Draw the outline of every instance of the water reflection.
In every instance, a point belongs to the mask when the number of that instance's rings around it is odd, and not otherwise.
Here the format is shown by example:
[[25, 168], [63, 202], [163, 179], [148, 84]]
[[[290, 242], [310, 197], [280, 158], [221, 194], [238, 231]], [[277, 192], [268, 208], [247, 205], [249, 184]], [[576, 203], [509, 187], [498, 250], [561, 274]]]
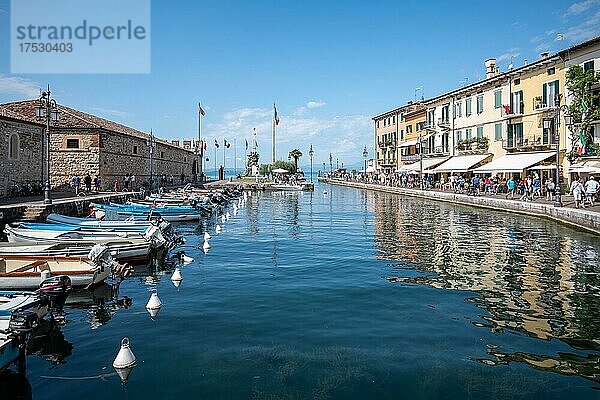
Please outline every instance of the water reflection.
[[[388, 281], [406, 284], [423, 284], [437, 288], [470, 291], [478, 294], [467, 298], [486, 312], [482, 317], [487, 323], [473, 323], [497, 332], [507, 329], [520, 332], [539, 339], [558, 338], [578, 350], [600, 351], [600, 242], [583, 233], [561, 227], [554, 222], [433, 202], [426, 202], [384, 193], [373, 193], [375, 212], [375, 241], [379, 259], [391, 261]], [[579, 375], [596, 380], [600, 370], [596, 355], [561, 354], [557, 356], [521, 354], [503, 354], [496, 350], [493, 354], [498, 362], [519, 361], [536, 368], [546, 368], [562, 373]]]
[[126, 296], [119, 297], [119, 284], [112, 284], [104, 283], [91, 290], [87, 290], [73, 291], [69, 296], [65, 305], [65, 309], [80, 309], [85, 311], [88, 315], [88, 321], [92, 329], [96, 329], [101, 326], [107, 323], [118, 310], [122, 308], [129, 308], [132, 303], [131, 299]]
[[59, 326], [54, 322], [46, 320], [42, 320], [28, 343], [27, 350], [27, 355], [37, 355], [54, 365], [63, 364], [66, 358], [72, 354], [73, 346], [65, 337]]

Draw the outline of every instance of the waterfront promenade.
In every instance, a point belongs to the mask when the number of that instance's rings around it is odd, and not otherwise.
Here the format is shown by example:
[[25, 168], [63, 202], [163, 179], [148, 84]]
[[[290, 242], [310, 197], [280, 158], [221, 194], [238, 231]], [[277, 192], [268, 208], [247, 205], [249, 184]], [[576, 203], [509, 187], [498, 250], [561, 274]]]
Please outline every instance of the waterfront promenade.
[[523, 202], [517, 199], [506, 199], [504, 195], [490, 196], [475, 196], [436, 189], [429, 189], [423, 190], [416, 188], [409, 188], [390, 186], [372, 183], [365, 183], [334, 178], [322, 178], [322, 181], [331, 184], [370, 190], [380, 191], [415, 197], [447, 202], [516, 213], [551, 219], [562, 223], [600, 235], [600, 205], [584, 209], [577, 209], [570, 205], [572, 198], [563, 194], [564, 207], [555, 207], [551, 202], [540, 200]]

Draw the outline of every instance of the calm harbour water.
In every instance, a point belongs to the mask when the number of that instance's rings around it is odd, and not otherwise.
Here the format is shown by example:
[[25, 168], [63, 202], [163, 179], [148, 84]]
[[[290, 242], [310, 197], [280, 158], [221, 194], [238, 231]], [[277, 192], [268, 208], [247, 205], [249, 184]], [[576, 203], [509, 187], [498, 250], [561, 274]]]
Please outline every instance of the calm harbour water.
[[[212, 248], [206, 256], [199, 249], [203, 228], [192, 224], [177, 225], [188, 240], [182, 249], [196, 261], [181, 268], [185, 280], [177, 290], [169, 280], [170, 270], [152, 274], [152, 269], [139, 268], [136, 276], [124, 281], [118, 289], [103, 287], [92, 296], [80, 294], [69, 300], [66, 325], [36, 340], [27, 359], [27, 375], [32, 393], [11, 393], [8, 398], [59, 399], [353, 399], [415, 399], [600, 398], [600, 239], [545, 220], [340, 187], [317, 185], [316, 193], [255, 193], [236, 217], [227, 222], [221, 235], [213, 235]], [[123, 336], [129, 337], [139, 363], [124, 386], [114, 374], [111, 364]], [[154, 287], [164, 304], [155, 321], [150, 318], [144, 307]]]

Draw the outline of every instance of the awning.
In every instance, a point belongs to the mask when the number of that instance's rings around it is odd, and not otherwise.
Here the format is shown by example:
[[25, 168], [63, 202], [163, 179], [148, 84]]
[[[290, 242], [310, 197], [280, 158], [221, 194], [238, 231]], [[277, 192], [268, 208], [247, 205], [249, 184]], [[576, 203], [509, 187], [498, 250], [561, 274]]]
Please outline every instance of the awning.
[[457, 156], [452, 157], [442, 164], [435, 168], [429, 171], [433, 173], [450, 172], [465, 172], [469, 171], [472, 167], [478, 164], [488, 158], [492, 156], [492, 154], [481, 154], [477, 155], [473, 155]]
[[579, 173], [596, 174], [600, 173], [600, 161], [589, 160], [580, 163], [574, 164], [569, 167], [569, 172], [574, 173]]
[[[432, 168], [448, 160], [448, 157], [437, 157], [433, 158], [423, 158], [423, 172], [429, 172], [425, 170], [427, 170]], [[420, 171], [420, 162], [419, 161], [412, 163], [403, 165], [395, 171], [400, 173], [404, 172], [415, 171]]]
[[423, 141], [427, 139], [434, 134], [429, 134], [423, 136], [419, 139], [419, 138], [412, 140], [406, 141], [399, 144], [399, 147], [409, 147], [418, 145], [420, 139], [422, 142]]
[[507, 154], [480, 167], [475, 169], [473, 172], [478, 173], [505, 172], [520, 172], [550, 157], [555, 156], [556, 152], [531, 152], [527, 153]]

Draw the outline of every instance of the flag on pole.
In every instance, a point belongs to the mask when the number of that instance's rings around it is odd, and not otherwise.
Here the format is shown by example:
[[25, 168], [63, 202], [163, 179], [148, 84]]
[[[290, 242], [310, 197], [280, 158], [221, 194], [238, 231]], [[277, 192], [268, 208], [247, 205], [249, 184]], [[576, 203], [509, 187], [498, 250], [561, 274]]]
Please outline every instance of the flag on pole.
[[245, 140], [245, 146], [246, 152], [248, 149], [248, 142], [246, 138]]
[[205, 112], [201, 106], [199, 102], [198, 106], [199, 108], [199, 113], [201, 116], [205, 116]]
[[226, 148], [230, 148], [231, 144], [226, 141], [228, 140], [224, 139], [224, 145]]
[[275, 104], [274, 102], [274, 115], [275, 125], [278, 125], [279, 123], [279, 119], [277, 111]]
[[207, 148], [207, 144], [204, 140], [203, 147], [205, 151]]
[[215, 147], [218, 148], [219, 148], [219, 144], [216, 138], [215, 141]]
[[579, 156], [582, 156], [584, 153], [586, 144], [585, 137], [582, 130], [581, 132], [580, 130], [579, 136], [579, 140], [577, 152]]

